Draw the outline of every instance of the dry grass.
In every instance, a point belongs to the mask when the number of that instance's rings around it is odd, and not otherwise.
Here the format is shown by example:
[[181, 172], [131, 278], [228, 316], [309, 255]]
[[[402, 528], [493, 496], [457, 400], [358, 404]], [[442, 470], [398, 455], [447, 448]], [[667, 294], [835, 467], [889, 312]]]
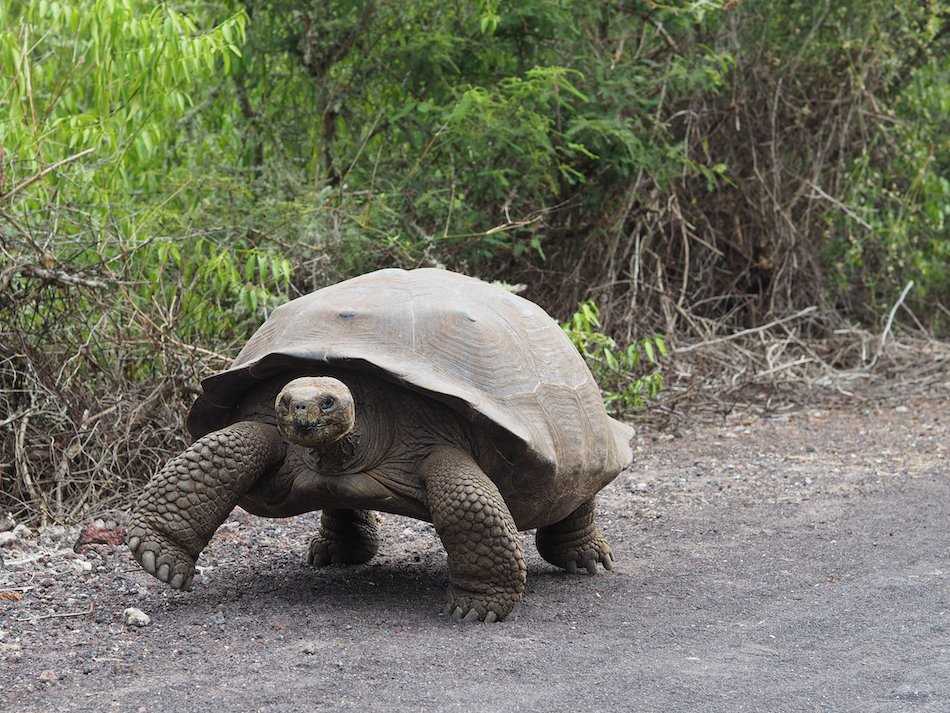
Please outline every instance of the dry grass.
[[10, 511], [18, 521], [73, 523], [91, 509], [126, 506], [139, 484], [187, 441], [182, 421], [202, 375], [227, 363], [223, 357], [181, 343], [175, 336], [174, 316], [137, 305], [132, 293], [136, 285], [128, 277], [131, 254], [116, 254], [91, 265], [86, 259], [81, 270], [61, 256], [82, 253], [89, 235], [81, 231], [68, 236], [24, 226], [1, 210], [7, 224], [0, 228], [0, 286], [0, 448], [0, 511]]

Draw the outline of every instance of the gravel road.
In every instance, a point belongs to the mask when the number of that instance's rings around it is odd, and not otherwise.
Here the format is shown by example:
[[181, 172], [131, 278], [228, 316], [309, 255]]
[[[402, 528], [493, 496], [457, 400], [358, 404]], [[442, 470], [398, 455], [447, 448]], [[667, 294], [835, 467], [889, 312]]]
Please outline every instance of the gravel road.
[[[879, 409], [805, 411], [767, 420], [736, 416], [674, 435], [641, 431], [636, 439], [637, 459], [599, 498], [600, 523], [614, 546], [616, 572], [594, 576], [565, 574], [541, 561], [527, 533], [528, 597], [513, 619], [500, 624], [455, 624], [439, 613], [446, 581], [445, 556], [429, 525], [386, 515], [381, 555], [369, 565], [313, 571], [304, 564], [308, 539], [317, 527], [317, 515], [271, 522], [236, 511], [198, 563], [204, 568], [191, 593], [177, 594], [140, 571], [124, 550], [101, 546], [77, 556], [70, 549], [76, 530], [20, 534], [0, 550], [7, 564], [0, 572], [0, 711], [30, 713], [44, 711], [495, 711], [780, 712], [948, 713], [950, 704], [950, 400], [932, 400]], [[150, 620], [144, 628], [125, 624], [123, 611], [138, 607]]]

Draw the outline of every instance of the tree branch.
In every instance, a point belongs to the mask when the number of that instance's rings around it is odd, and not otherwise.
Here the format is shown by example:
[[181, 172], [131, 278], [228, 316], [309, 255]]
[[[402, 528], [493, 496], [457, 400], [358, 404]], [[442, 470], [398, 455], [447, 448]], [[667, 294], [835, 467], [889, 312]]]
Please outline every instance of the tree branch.
[[0, 202], [8, 201], [18, 193], [24, 190], [50, 173], [63, 166], [73, 162], [93, 152], [95, 148], [89, 148], [49, 165], [30, 177], [17, 184], [7, 192], [0, 196]]

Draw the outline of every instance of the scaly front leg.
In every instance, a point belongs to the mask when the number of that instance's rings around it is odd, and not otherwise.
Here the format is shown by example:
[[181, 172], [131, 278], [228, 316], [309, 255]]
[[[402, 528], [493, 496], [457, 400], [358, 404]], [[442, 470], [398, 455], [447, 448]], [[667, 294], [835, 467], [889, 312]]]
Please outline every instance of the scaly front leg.
[[177, 589], [189, 589], [194, 573], [194, 564], [199, 554], [242, 496], [258, 479], [281, 463], [285, 453], [285, 445], [275, 426], [254, 422], [241, 422], [202, 437], [181, 454], [171, 460], [150, 480], [135, 506], [127, 532], [126, 542], [134, 557], [146, 571]]
[[425, 485], [434, 526], [447, 551], [450, 582], [449, 595], [449, 611], [455, 619], [494, 621], [504, 619], [524, 596], [526, 571], [520, 537], [512, 517], [497, 488], [467, 453], [455, 448], [436, 448], [423, 462], [420, 469]]

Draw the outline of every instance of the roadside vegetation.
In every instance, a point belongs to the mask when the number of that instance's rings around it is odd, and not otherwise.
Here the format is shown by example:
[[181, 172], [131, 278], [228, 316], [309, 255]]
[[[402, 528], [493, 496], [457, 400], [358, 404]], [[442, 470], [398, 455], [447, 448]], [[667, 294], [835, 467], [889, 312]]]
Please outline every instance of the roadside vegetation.
[[0, 508], [24, 520], [71, 522], [93, 508], [123, 507], [139, 484], [186, 438], [181, 421], [204, 375], [221, 368], [276, 304], [347, 277], [384, 266], [440, 266], [515, 285], [555, 316], [591, 364], [613, 412], [631, 417], [659, 397], [655, 412], [676, 418], [690, 405], [713, 412], [745, 399], [765, 409], [819, 388], [858, 397], [875, 379], [900, 375], [906, 389], [927, 390], [945, 372], [950, 296], [950, 12], [936, 0], [629, 0], [482, 0], [476, 2], [345, 0], [222, 0], [157, 3], [140, 0], [23, 0], [0, 4], [0, 364]]

